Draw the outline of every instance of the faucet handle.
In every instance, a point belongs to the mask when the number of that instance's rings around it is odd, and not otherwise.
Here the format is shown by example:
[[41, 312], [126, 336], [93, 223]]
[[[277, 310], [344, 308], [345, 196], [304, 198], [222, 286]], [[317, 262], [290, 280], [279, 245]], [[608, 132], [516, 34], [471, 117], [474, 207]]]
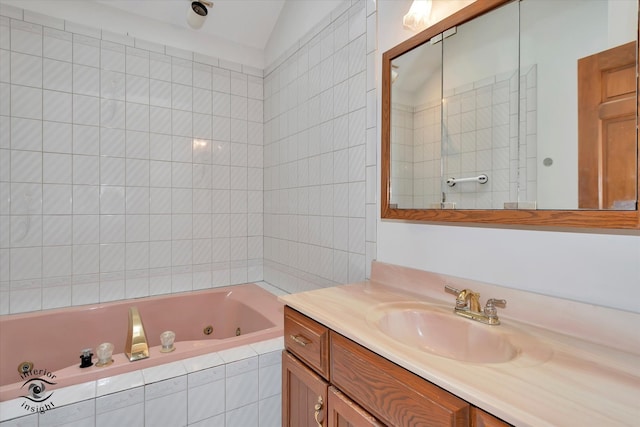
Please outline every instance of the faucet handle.
[[505, 309], [507, 301], [503, 299], [495, 299], [491, 298], [487, 300], [486, 305], [488, 307], [493, 307], [497, 306]]
[[506, 307], [506, 300], [502, 299], [496, 299], [490, 298], [492, 299], [488, 299], [484, 308], [484, 314], [488, 317], [490, 324], [499, 324], [496, 306], [502, 307], [502, 308]]
[[452, 294], [456, 296], [460, 295], [460, 294], [462, 291], [453, 287], [449, 285], [445, 285], [444, 290], [448, 293]]

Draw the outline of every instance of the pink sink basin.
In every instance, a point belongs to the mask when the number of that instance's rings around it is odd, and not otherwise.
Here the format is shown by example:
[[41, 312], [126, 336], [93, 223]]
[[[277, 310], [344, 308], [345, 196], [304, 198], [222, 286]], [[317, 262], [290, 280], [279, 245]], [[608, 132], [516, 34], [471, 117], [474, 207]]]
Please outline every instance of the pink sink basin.
[[503, 363], [514, 359], [519, 353], [519, 348], [512, 343], [508, 334], [501, 333], [501, 326], [490, 326], [457, 316], [450, 310], [444, 309], [427, 304], [416, 302], [400, 302], [379, 306], [368, 314], [367, 320], [381, 332], [392, 339], [410, 347], [443, 357], [466, 362], [479, 363]]

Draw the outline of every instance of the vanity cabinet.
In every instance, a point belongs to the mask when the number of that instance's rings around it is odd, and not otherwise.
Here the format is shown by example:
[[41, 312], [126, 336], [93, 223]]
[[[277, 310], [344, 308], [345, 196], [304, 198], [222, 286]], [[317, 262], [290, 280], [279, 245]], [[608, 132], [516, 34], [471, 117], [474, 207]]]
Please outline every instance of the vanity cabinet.
[[283, 351], [282, 364], [283, 377], [282, 414], [283, 426], [298, 427], [315, 427], [319, 426], [342, 427], [384, 427], [376, 419], [365, 411], [328, 382], [329, 374], [329, 330], [322, 325], [286, 307], [285, 312], [285, 345], [290, 351]]
[[324, 426], [334, 427], [384, 426], [444, 426], [507, 427], [507, 424], [461, 399], [292, 309], [285, 306], [285, 350], [283, 354], [283, 404], [283, 427]]

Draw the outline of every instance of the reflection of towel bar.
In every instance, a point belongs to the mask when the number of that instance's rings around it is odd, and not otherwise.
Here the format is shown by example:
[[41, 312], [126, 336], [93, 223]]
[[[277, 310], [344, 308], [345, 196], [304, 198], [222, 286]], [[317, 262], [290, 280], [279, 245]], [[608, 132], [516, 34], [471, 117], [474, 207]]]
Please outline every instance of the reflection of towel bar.
[[452, 187], [457, 184], [455, 183], [470, 182], [477, 182], [481, 184], [485, 184], [488, 180], [488, 176], [486, 174], [482, 174], [476, 177], [462, 178], [452, 178], [454, 177], [449, 178], [446, 182], [448, 186]]

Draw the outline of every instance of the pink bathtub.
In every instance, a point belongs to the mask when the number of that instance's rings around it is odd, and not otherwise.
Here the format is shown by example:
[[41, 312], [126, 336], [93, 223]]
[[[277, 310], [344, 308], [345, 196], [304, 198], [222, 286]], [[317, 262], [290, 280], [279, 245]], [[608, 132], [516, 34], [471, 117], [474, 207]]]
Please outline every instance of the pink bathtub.
[[[283, 335], [283, 308], [276, 296], [254, 284], [247, 284], [182, 294], [154, 297], [31, 313], [0, 316], [0, 402], [24, 395], [23, 382], [17, 368], [24, 362], [33, 362], [33, 372], [43, 376], [45, 370], [55, 376], [55, 389], [128, 372], [277, 337]], [[128, 325], [128, 310], [135, 305], [141, 316], [149, 347], [150, 358], [130, 362], [124, 354]], [[103, 367], [79, 368], [81, 350], [91, 347], [95, 356], [97, 345], [110, 341], [114, 346], [113, 364]], [[176, 332], [175, 351], [168, 353], [160, 353], [160, 334], [168, 329]], [[204, 329], [212, 326], [213, 332], [206, 336]]]

